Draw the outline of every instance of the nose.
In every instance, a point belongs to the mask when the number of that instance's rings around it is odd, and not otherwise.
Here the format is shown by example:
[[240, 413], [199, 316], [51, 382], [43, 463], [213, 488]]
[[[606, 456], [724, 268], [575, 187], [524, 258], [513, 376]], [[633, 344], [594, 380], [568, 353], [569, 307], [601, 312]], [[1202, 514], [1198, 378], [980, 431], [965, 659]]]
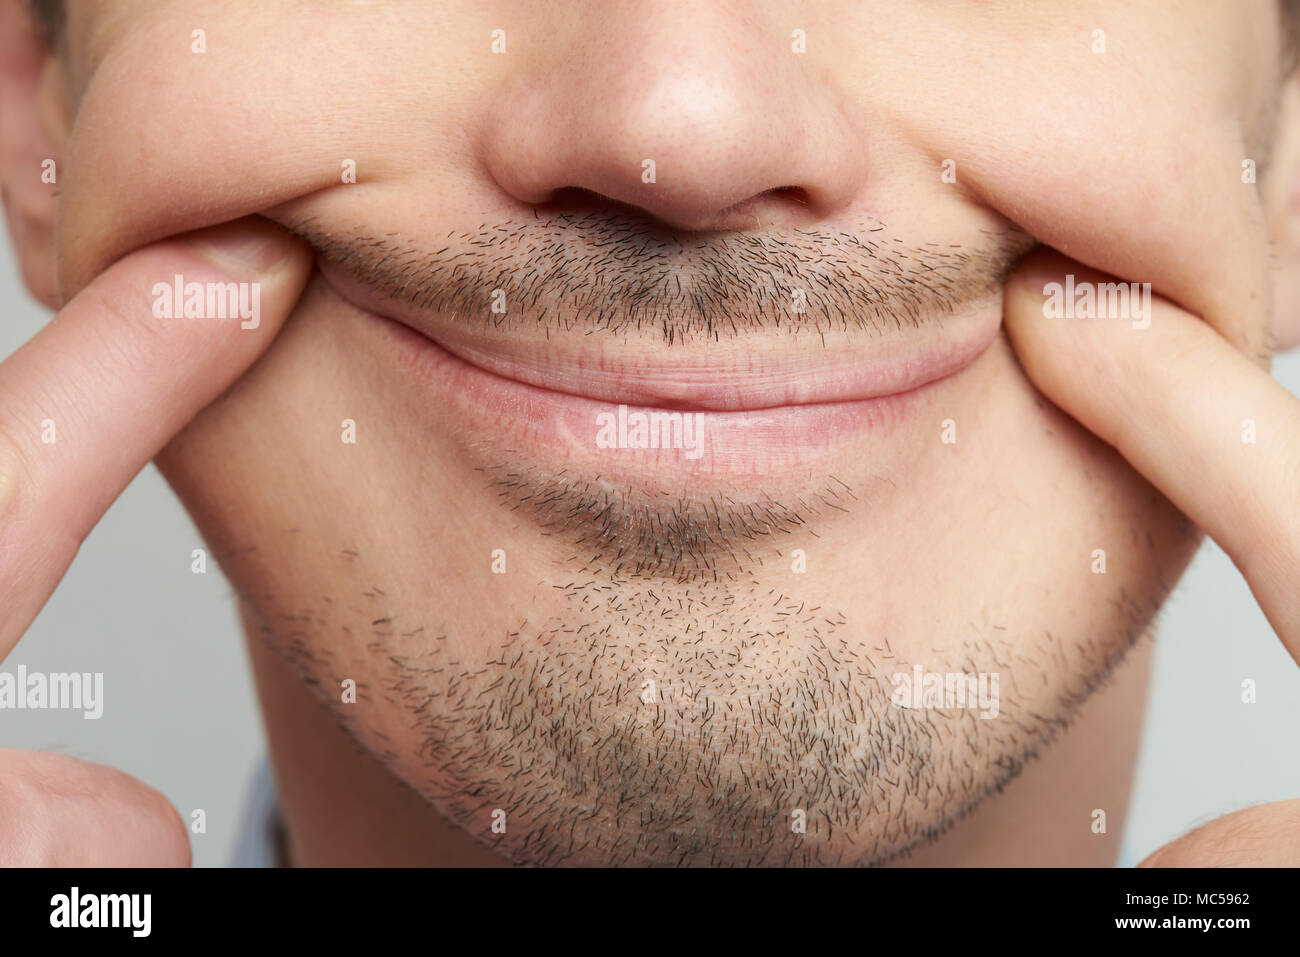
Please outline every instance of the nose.
[[519, 201], [538, 206], [579, 191], [629, 206], [674, 229], [688, 231], [751, 228], [757, 223], [795, 225], [820, 219], [849, 204], [862, 183], [864, 154], [836, 91], [800, 50], [795, 26], [758, 19], [748, 6], [743, 14], [724, 0], [703, 4], [608, 4], [602, 0], [582, 25], [547, 40], [546, 51], [521, 72], [515, 68], [494, 95], [482, 142], [482, 162], [499, 187]]

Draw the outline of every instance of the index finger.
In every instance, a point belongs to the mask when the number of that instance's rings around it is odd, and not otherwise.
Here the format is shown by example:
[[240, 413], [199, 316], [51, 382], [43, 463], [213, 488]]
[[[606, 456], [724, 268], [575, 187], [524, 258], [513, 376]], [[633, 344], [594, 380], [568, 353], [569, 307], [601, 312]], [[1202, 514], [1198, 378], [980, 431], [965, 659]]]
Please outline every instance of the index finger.
[[251, 218], [160, 242], [125, 256], [78, 293], [37, 335], [0, 365], [0, 609], [0, 657], [6, 656], [53, 591], [86, 535], [134, 476], [195, 414], [224, 391], [264, 350], [294, 305], [310, 271], [310, 255], [306, 248], [263, 219]]
[[[1105, 315], [1097, 308], [1103, 291], [1115, 281], [1051, 251], [1030, 255], [1008, 280], [1004, 304], [1004, 326], [1029, 377], [1052, 401], [1109, 444], [1222, 547], [1243, 574], [1266, 616], [1292, 655], [1300, 663], [1300, 402], [1206, 323], [1136, 284], [1145, 301], [1144, 314]], [[1044, 305], [1064, 288], [1093, 291], [1090, 315], [1066, 314]]]

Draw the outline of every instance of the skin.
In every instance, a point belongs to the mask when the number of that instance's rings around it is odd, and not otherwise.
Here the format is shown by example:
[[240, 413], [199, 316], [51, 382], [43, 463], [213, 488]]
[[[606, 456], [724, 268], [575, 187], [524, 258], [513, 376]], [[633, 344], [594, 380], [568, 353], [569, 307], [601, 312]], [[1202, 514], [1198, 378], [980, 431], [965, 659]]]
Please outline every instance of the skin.
[[[662, 8], [652, 19], [632, 5], [450, 5], [436, 17], [408, 4], [271, 5], [84, 2], [71, 11], [64, 56], [49, 57], [5, 6], [3, 178], [6, 209], [28, 286], [61, 320], [3, 366], [2, 424], [10, 448], [5, 554], [33, 554], [35, 517], [68, 530], [21, 576], [10, 558], [2, 582], [22, 610], [3, 625], [6, 652], [42, 605], [85, 533], [142, 463], [155, 456], [239, 594], [295, 863], [1110, 864], [1123, 823], [1153, 617], [1207, 530], [1233, 555], [1292, 655], [1296, 654], [1295, 404], [1260, 370], [1297, 336], [1295, 315], [1274, 309], [1274, 290], [1292, 282], [1295, 93], [1281, 71], [1282, 26], [1276, 8], [1095, 1], [1060, 10], [895, 3]], [[690, 283], [710, 261], [741, 262], [740, 239], [759, 239], [758, 276], [825, 270], [826, 236], [886, 240], [893, 256], [857, 262], [879, 284], [889, 267], [920, 278], [925, 249], [959, 249], [967, 282], [946, 294], [953, 325], [1003, 317], [1004, 331], [968, 366], [922, 396], [897, 426], [864, 433], [813, 460], [722, 476], [618, 478], [611, 493], [642, 558], [623, 560], [584, 493], [596, 480], [581, 460], [559, 485], [553, 448], [517, 452], [416, 357], [425, 354], [356, 308], [357, 239], [385, 238], [415, 264], [421, 292], [449, 313], [438, 250], [507, 224], [578, 254], [601, 231], [642, 239]], [[90, 318], [187, 265], [191, 231], [236, 219], [285, 250], [258, 335], [170, 332], [114, 360], [167, 375], [97, 373], [121, 401], [93, 403], [69, 388], [53, 397], [73, 420], [94, 405], [101, 420], [50, 456], [33, 436], [43, 393], [91, 364]], [[652, 364], [687, 355], [704, 377], [761, 354], [801, 355], [811, 368], [881, 347], [872, 327], [822, 328], [816, 342], [774, 330], [743, 281], [731, 289], [731, 325], [710, 339], [667, 297], [654, 335], [584, 317], [568, 334], [523, 311], [494, 340], [535, 358], [584, 342]], [[1043, 276], [1092, 270], [1151, 285], [1161, 301], [1149, 337], [1056, 332], [1041, 321]], [[914, 666], [1002, 676], [999, 716], [900, 709], [889, 702], [890, 675]], [[1279, 438], [1254, 460], [1212, 442], [1221, 396], [1238, 396]], [[775, 503], [768, 533], [746, 538], [700, 503], [719, 497]], [[516, 289], [527, 280], [579, 317], [535, 256], [488, 244]], [[175, 816], [153, 812], [154, 855], [179, 860]], [[1159, 863], [1198, 861], [1216, 843], [1182, 840], [1160, 852]], [[468, 298], [459, 325], [490, 341], [483, 297]], [[52, 820], [37, 788], [9, 798], [11, 811]], [[770, 250], [812, 231], [823, 237], [791, 262]], [[59, 192], [30, 185], [46, 156], [59, 161]], [[540, 489], [565, 505], [565, 520], [523, 505]], [[1069, 253], [1066, 263], [1035, 257], [1007, 272], [1036, 242]], [[310, 240], [320, 271], [307, 277], [308, 252], [255, 214]], [[141, 436], [127, 427], [143, 408], [168, 410]], [[1177, 398], [1210, 380], [1217, 390], [1190, 409]], [[934, 307], [906, 335], [937, 337]], [[788, 53], [793, 26], [807, 30], [808, 53]], [[1257, 158], [1259, 185], [1241, 183], [1242, 158]], [[488, 52], [495, 27], [507, 29], [508, 54]], [[357, 445], [340, 442], [340, 420], [358, 423]], [[202, 26], [209, 52], [190, 53], [190, 31]], [[358, 182], [339, 182], [342, 159], [356, 159]], [[491, 574], [491, 549], [506, 552], [508, 574]], [[1095, 548], [1107, 550], [1107, 574], [1089, 571]], [[639, 177], [647, 155], [661, 172], [653, 186]], [[942, 419], [956, 422], [957, 444], [940, 441]], [[1095, 27], [1106, 29], [1107, 53], [1091, 51]], [[1107, 811], [1107, 834], [1092, 833], [1094, 810]], [[1166, 429], [1137, 429], [1148, 410]]]

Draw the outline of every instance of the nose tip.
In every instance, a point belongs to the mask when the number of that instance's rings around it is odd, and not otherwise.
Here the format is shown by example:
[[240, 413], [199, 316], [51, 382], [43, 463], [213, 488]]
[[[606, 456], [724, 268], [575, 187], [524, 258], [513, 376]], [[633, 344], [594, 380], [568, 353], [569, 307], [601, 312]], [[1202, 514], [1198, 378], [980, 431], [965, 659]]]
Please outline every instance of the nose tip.
[[756, 223], [793, 225], [821, 218], [849, 202], [861, 183], [861, 151], [833, 91], [819, 87], [773, 37], [732, 38], [727, 46], [706, 41], [707, 29], [662, 42], [638, 34], [632, 64], [617, 56], [571, 57], [567, 63], [538, 65], [536, 73], [515, 77], [488, 124], [483, 162], [500, 188], [524, 204], [539, 205], [593, 196], [640, 210], [645, 216], [680, 231], [751, 229]]

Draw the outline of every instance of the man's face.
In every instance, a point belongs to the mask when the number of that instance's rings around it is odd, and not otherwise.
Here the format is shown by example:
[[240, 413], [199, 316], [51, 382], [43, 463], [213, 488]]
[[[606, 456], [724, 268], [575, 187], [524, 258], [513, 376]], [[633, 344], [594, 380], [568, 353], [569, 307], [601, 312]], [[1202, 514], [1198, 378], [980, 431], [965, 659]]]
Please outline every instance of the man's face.
[[[128, 250], [162, 236], [258, 212], [311, 240], [321, 269], [271, 351], [159, 459], [234, 584], [249, 622], [320, 692], [357, 739], [451, 819], [513, 859], [538, 863], [836, 863], [885, 861], [924, 842], [1006, 780], [1065, 724], [1150, 622], [1197, 543], [1188, 523], [1114, 453], [1036, 394], [1000, 333], [1002, 276], [1036, 241], [1172, 299], [1261, 352], [1269, 313], [1265, 216], [1242, 161], [1267, 165], [1281, 38], [1272, 3], [779, 3], [124, 3], [113, 0], [70, 10], [67, 95], [76, 112], [62, 156], [57, 269], [66, 294]], [[996, 700], [981, 708], [905, 708], [894, 675], [997, 675]], [[649, 418], [672, 448], [638, 448], [637, 415], [677, 411], [681, 419]], [[339, 701], [345, 679], [357, 682], [357, 704]]]

